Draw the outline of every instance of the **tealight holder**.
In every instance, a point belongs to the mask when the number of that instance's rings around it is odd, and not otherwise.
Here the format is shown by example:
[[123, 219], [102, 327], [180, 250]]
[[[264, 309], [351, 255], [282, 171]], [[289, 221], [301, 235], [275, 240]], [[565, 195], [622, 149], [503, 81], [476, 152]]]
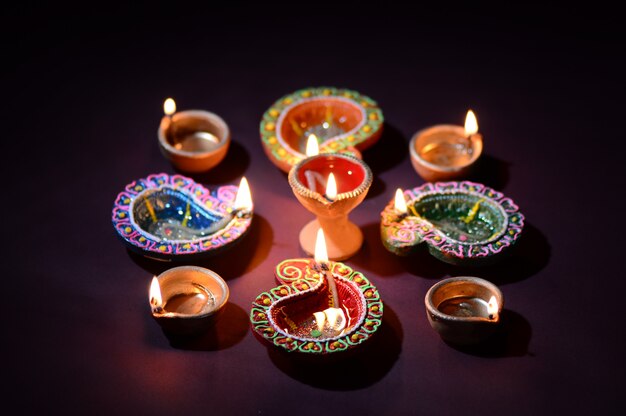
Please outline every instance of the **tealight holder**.
[[162, 119], [157, 133], [159, 146], [163, 155], [179, 170], [191, 173], [205, 172], [213, 168], [223, 160], [226, 155], [231, 140], [229, 127], [221, 117], [214, 113], [202, 110], [186, 110], [174, 114], [170, 116], [166, 115]]
[[410, 156], [413, 167], [424, 180], [429, 182], [442, 181], [464, 178], [470, 174], [475, 163], [481, 155], [483, 147], [482, 135], [478, 133], [466, 136], [464, 127], [455, 125], [437, 125], [419, 131], [413, 135], [409, 145]]
[[112, 223], [118, 235], [129, 249], [147, 257], [163, 260], [181, 260], [211, 255], [233, 246], [237, 242], [247, 233], [253, 217], [253, 207], [247, 182], [244, 178], [240, 187], [230, 185], [219, 187], [214, 193], [186, 176], [160, 173], [136, 180], [128, 184], [116, 197], [112, 212]]
[[229, 288], [225, 281], [215, 272], [205, 268], [193, 266], [179, 266], [167, 270], [156, 277], [156, 289], [154, 281], [150, 292], [150, 303], [152, 316], [167, 334], [185, 336], [198, 335], [208, 330], [215, 322], [223, 310], [229, 298]]
[[421, 186], [403, 192], [407, 208], [406, 212], [399, 211], [393, 199], [381, 213], [381, 238], [384, 246], [392, 253], [403, 256], [411, 254], [422, 241], [426, 243], [431, 254], [438, 259], [448, 263], [462, 265], [481, 265], [491, 263], [514, 245], [521, 235], [524, 224], [524, 217], [516, 204], [502, 193], [481, 184], [468, 181], [456, 182], [446, 182], [426, 183]]
[[425, 305], [427, 317], [430, 324], [443, 340], [453, 344], [464, 345], [479, 344], [493, 334], [499, 323], [503, 305], [503, 296], [500, 290], [495, 285], [488, 281], [477, 277], [462, 276], [444, 279], [431, 287], [425, 296]]
[[314, 355], [324, 355], [352, 350], [372, 337], [382, 323], [383, 303], [375, 286], [361, 273], [342, 263], [329, 261], [327, 273], [332, 273], [339, 301], [340, 309], [344, 312], [345, 326], [340, 332], [329, 333], [324, 329], [320, 330], [320, 312], [329, 308], [329, 284], [313, 259], [302, 258], [285, 260], [276, 267], [275, 276], [279, 286], [261, 294], [253, 301], [250, 316], [252, 327], [256, 335], [270, 346], [279, 348], [288, 352], [296, 352]]
[[[339, 261], [349, 258], [359, 250], [363, 241], [363, 234], [359, 227], [349, 220], [348, 214], [363, 201], [371, 185], [373, 178], [372, 173], [367, 164], [360, 159], [346, 154], [334, 153], [327, 153], [313, 156], [300, 160], [289, 172], [288, 179], [293, 192], [301, 204], [312, 213], [316, 215], [316, 219], [305, 225], [300, 232], [299, 237], [300, 245], [307, 254], [313, 255], [315, 250], [316, 233], [321, 227], [326, 237], [329, 259]], [[336, 181], [337, 194], [332, 198], [325, 194], [327, 180], [332, 172]]]
[[382, 111], [374, 100], [356, 91], [329, 87], [317, 87], [298, 90], [279, 99], [264, 113], [260, 125], [260, 134], [264, 150], [271, 161], [284, 172], [288, 172], [298, 162], [306, 157], [307, 140], [310, 135], [316, 135], [321, 153], [346, 153], [361, 158], [361, 152], [375, 143], [381, 137], [384, 121]]

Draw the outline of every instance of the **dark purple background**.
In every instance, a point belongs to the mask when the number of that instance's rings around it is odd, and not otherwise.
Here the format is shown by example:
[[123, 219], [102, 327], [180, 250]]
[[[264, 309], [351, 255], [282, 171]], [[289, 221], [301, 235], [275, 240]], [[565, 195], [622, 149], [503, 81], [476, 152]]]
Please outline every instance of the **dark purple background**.
[[[409, 414], [618, 414], [623, 412], [624, 352], [623, 296], [624, 200], [624, 64], [623, 23], [613, 10], [522, 6], [512, 11], [487, 6], [388, 8], [356, 1], [340, 7], [324, 2], [296, 10], [295, 3], [193, 7], [147, 5], [143, 8], [7, 6], [3, 13], [3, 145], [6, 191], [3, 199], [6, 277], [3, 291], [3, 376], [9, 385], [4, 402], [29, 413], [37, 410], [57, 414]], [[258, 131], [261, 114], [279, 97], [302, 87], [324, 85], [351, 88], [378, 100], [387, 121], [383, 138], [363, 155], [376, 177], [368, 197], [350, 216], [365, 231], [365, 246], [347, 264], [363, 272], [378, 288], [385, 304], [384, 325], [352, 361], [314, 364], [267, 349], [252, 335], [247, 318], [253, 298], [274, 286], [273, 269], [283, 259], [304, 256], [298, 244], [298, 230], [313, 217], [296, 201], [284, 175], [264, 156]], [[156, 133], [164, 98], [174, 96], [180, 109], [203, 109], [219, 113], [231, 127], [233, 144], [222, 165], [197, 179], [209, 187], [237, 183], [243, 174], [249, 179], [255, 203], [255, 221], [247, 238], [223, 256], [201, 263], [224, 276], [232, 296], [216, 332], [194, 343], [170, 343], [150, 316], [147, 294], [151, 277], [168, 266], [131, 255], [117, 238], [110, 220], [113, 201], [127, 183], [152, 173], [175, 171], [158, 151]], [[378, 238], [379, 214], [397, 187], [414, 187], [424, 183], [409, 163], [408, 142], [415, 131], [436, 123], [461, 124], [469, 107], [476, 111], [485, 146], [478, 179], [516, 200], [527, 219], [525, 232], [511, 258], [487, 269], [464, 269], [446, 265], [423, 253], [404, 260], [387, 253]], [[426, 321], [423, 299], [428, 288], [443, 277], [474, 274], [497, 283], [506, 298], [503, 328], [489, 349], [459, 350], [442, 342]]]

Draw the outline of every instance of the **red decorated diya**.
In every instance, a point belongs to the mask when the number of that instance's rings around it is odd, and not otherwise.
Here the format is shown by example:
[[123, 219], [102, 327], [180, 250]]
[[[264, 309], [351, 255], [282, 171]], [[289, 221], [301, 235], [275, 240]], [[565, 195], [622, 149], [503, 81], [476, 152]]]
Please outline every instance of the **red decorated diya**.
[[301, 246], [306, 253], [313, 255], [315, 248], [315, 240], [318, 229], [322, 228], [326, 237], [329, 260], [341, 260], [351, 257], [360, 249], [363, 241], [363, 235], [360, 229], [348, 219], [348, 214], [363, 201], [371, 185], [373, 178], [370, 168], [360, 159], [349, 155], [333, 153], [335, 154], [321, 154], [304, 159], [297, 163], [289, 173], [289, 182], [295, 195], [305, 208], [316, 215], [316, 219], [308, 223], [302, 228], [299, 238]]
[[381, 137], [384, 121], [382, 112], [374, 100], [353, 90], [324, 87], [303, 89], [287, 95], [276, 101], [264, 114], [260, 126], [260, 133], [265, 152], [273, 163], [286, 173], [299, 161], [306, 158], [306, 147], [308, 138], [313, 135], [317, 138], [321, 153], [346, 153], [361, 158], [361, 151], [374, 144]]
[[323, 274], [316, 269], [316, 262], [312, 259], [286, 259], [276, 267], [275, 278], [281, 285], [259, 295], [253, 303], [250, 318], [253, 329], [259, 338], [286, 351], [319, 354], [325, 354], [350, 350], [368, 340], [375, 332], [382, 322], [383, 304], [376, 288], [364, 275], [341, 263], [330, 262], [328, 273], [332, 273], [337, 289], [339, 304], [343, 321], [341, 325], [329, 326], [326, 321], [320, 325], [320, 320], [332, 319], [331, 315], [324, 314], [329, 308], [329, 285]]

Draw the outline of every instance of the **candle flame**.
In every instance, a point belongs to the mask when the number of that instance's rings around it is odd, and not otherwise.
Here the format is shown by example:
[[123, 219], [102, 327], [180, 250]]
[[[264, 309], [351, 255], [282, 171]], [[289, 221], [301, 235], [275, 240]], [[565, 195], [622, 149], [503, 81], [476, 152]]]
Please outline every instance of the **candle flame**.
[[317, 263], [328, 262], [328, 257], [327, 250], [324, 233], [321, 227], [317, 232], [315, 248], [314, 258]]
[[478, 125], [476, 117], [473, 111], [472, 110], [468, 110], [465, 121], [465, 135], [468, 137], [477, 133], [478, 131]]
[[490, 317], [496, 318], [498, 314], [498, 304], [495, 296], [491, 296], [491, 297], [488, 303], [488, 313]]
[[156, 309], [162, 307], [162, 297], [160, 287], [158, 280], [156, 276], [154, 276], [151, 283], [149, 295], [150, 299], [149, 300], [151, 305], [153, 309]]
[[406, 214], [407, 212], [407, 207], [405, 198], [402, 189], [398, 188], [396, 191], [395, 197], [395, 201], [394, 206], [396, 211], [401, 214]]
[[334, 200], [337, 196], [337, 186], [334, 175], [335, 174], [331, 173], [330, 174], [327, 181], [326, 190], [326, 197], [331, 200]]
[[171, 98], [167, 98], [164, 102], [163, 106], [164, 112], [167, 116], [172, 116], [176, 111], [176, 105], [175, 101]]
[[249, 186], [246, 178], [242, 177], [237, 193], [234, 204], [234, 209], [239, 210], [250, 211], [253, 206], [251, 194]]
[[345, 329], [347, 322], [344, 311], [339, 308], [328, 308], [321, 312], [314, 312], [313, 314], [315, 318], [317, 329], [322, 333], [327, 326], [329, 332], [335, 335], [341, 333]]
[[318, 140], [315, 134], [310, 134], [308, 137], [306, 149], [306, 154], [308, 157], [315, 156], [319, 154], [319, 147]]

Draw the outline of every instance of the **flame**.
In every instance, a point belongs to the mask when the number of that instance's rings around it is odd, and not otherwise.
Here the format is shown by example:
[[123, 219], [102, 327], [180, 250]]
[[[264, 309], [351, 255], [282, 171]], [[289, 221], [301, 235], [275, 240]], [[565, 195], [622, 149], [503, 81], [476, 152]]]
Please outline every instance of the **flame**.
[[407, 207], [405, 198], [402, 189], [398, 188], [396, 191], [395, 197], [395, 201], [394, 206], [396, 211], [401, 214], [406, 214], [407, 212]]
[[490, 317], [496, 318], [498, 314], [498, 304], [495, 296], [491, 296], [491, 297], [488, 303], [488, 313]]
[[162, 297], [160, 287], [158, 280], [156, 276], [154, 276], [151, 283], [149, 295], [150, 299], [149, 300], [152, 307], [154, 309], [162, 307]]
[[338, 308], [329, 308], [324, 310], [329, 326], [333, 331], [340, 332], [346, 327], [346, 322], [345, 315], [342, 309]]
[[176, 105], [175, 101], [171, 98], [167, 98], [164, 102], [163, 106], [164, 112], [167, 116], [172, 116], [176, 111]]
[[465, 135], [468, 137], [477, 133], [478, 131], [478, 125], [476, 117], [472, 110], [468, 110], [465, 121]]
[[339, 308], [328, 308], [321, 312], [314, 312], [313, 315], [314, 315], [318, 330], [322, 332], [326, 327], [335, 334], [339, 334], [346, 328], [347, 322], [344, 311]]
[[308, 157], [315, 156], [319, 154], [319, 147], [318, 140], [315, 134], [310, 134], [308, 137], [306, 149], [306, 154]]
[[326, 321], [326, 316], [324, 312], [314, 312], [313, 315], [314, 315], [318, 330], [319, 330], [321, 333], [323, 329]]
[[234, 206], [234, 210], [239, 210], [250, 211], [253, 206], [251, 194], [249, 186], [246, 178], [242, 177], [237, 194], [235, 199]]
[[334, 175], [333, 173], [330, 173], [327, 183], [326, 188], [326, 197], [331, 200], [334, 200], [337, 196], [337, 186]]
[[314, 258], [317, 263], [328, 262], [328, 257], [327, 250], [324, 233], [321, 227], [317, 232], [315, 248]]

